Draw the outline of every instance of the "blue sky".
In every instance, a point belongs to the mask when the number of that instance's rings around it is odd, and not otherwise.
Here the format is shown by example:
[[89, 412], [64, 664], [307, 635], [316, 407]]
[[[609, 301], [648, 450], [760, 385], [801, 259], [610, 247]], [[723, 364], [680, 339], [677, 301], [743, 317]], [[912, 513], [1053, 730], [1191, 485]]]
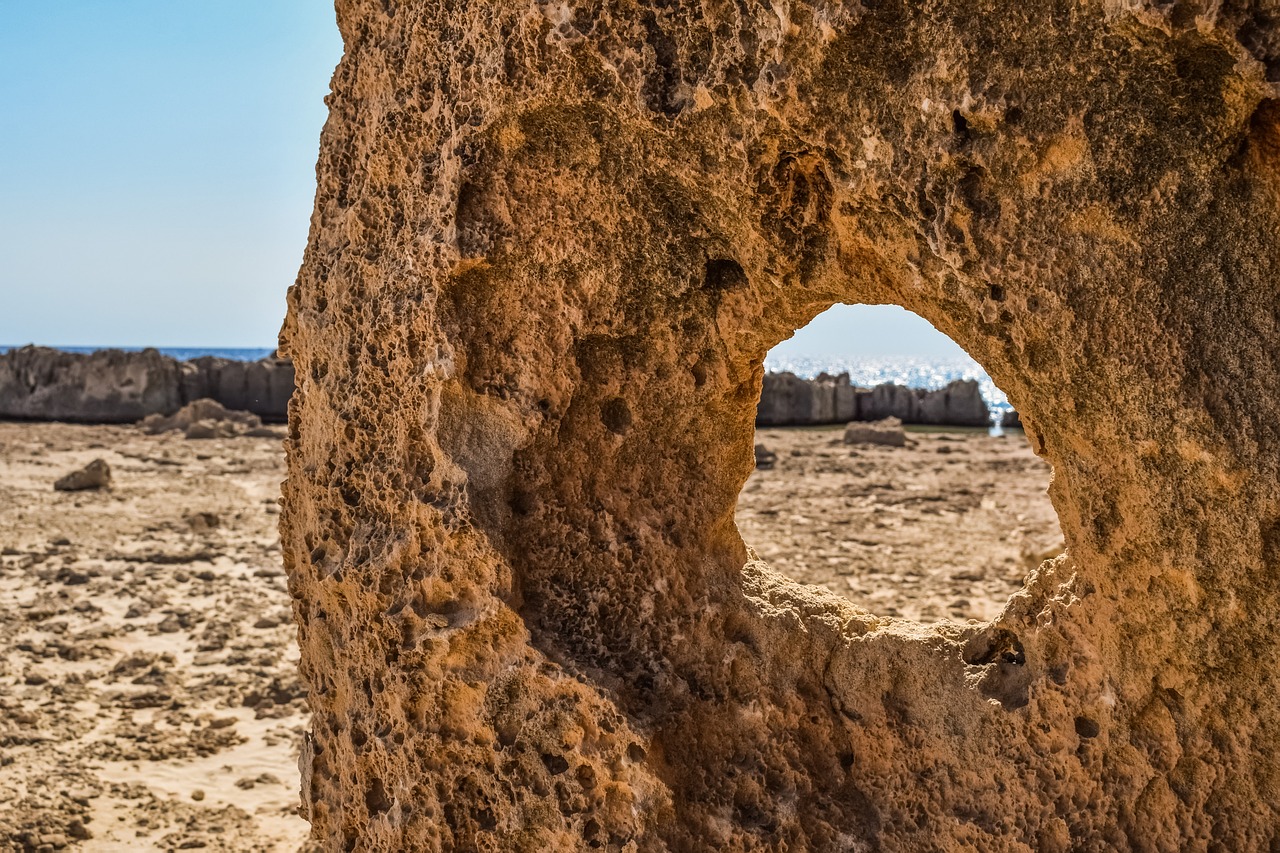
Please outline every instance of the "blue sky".
[[[51, 2], [0, 2], [0, 269], [0, 344], [272, 347], [284, 312], [284, 295], [302, 260], [314, 191], [314, 169], [330, 76], [343, 48], [327, 0], [58, 0]], [[816, 357], [878, 355], [955, 356], [960, 349], [918, 317], [898, 308], [836, 306], [781, 346], [785, 354]]]
[[342, 52], [331, 5], [323, 0], [67, 0], [28, 2], [0, 2], [0, 292], [0, 343], [273, 346], [284, 310], [284, 295], [300, 264], [314, 192], [314, 170], [330, 75]]
[[837, 304], [818, 316], [788, 340], [777, 345], [772, 352], [786, 357], [837, 358], [904, 356], [944, 359], [968, 359], [964, 350], [920, 316], [898, 306], [888, 305], [845, 305]]

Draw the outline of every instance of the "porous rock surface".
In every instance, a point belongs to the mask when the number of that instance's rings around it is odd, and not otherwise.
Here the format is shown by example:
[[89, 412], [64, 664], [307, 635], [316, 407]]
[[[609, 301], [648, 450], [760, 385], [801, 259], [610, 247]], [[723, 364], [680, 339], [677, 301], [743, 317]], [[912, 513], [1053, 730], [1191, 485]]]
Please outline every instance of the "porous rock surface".
[[[1280, 112], [1274, 99], [1280, 44], [1275, 2], [942, 2], [385, 2], [341, 0], [336, 8], [347, 51], [333, 79], [310, 242], [281, 337], [297, 368], [282, 530], [315, 729], [302, 758], [304, 807], [318, 838], [333, 850], [1269, 850], [1280, 844], [1280, 584], [1280, 420], [1275, 390], [1280, 384]], [[733, 525], [734, 498], [753, 467], [753, 421], [767, 350], [835, 302], [897, 303], [923, 316], [979, 360], [1018, 409], [1034, 447], [1055, 469], [1051, 490], [1069, 552], [1040, 566], [993, 623], [923, 625], [880, 618], [779, 576], [754, 558]]]

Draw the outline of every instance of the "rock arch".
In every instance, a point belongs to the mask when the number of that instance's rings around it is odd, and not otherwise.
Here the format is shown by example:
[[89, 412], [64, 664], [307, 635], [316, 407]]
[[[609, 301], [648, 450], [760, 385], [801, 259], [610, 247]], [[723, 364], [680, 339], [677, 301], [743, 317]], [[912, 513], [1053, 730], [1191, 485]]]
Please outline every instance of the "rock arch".
[[[302, 759], [304, 805], [319, 837], [335, 848], [391, 850], [998, 849], [1264, 849], [1277, 843], [1277, 448], [1277, 113], [1268, 76], [1276, 61], [1270, 12], [1241, 4], [865, 2], [578, 2], [549, 4], [339, 1], [346, 55], [335, 74], [310, 240], [281, 340], [297, 369], [282, 530], [315, 726]], [[750, 565], [732, 523], [733, 501], [750, 468], [754, 405], [767, 349], [834, 301], [895, 302], [921, 315], [979, 359], [1012, 400], [1056, 474], [1052, 492], [1070, 552], [1040, 568], [997, 621], [977, 629], [901, 627]]]

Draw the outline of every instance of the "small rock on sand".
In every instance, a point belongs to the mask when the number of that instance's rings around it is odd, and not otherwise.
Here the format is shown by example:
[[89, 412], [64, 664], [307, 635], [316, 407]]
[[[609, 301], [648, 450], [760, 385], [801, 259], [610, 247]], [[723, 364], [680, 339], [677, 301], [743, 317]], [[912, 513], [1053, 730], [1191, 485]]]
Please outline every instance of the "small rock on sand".
[[95, 459], [83, 468], [79, 470], [68, 474], [57, 480], [54, 484], [54, 489], [60, 491], [79, 491], [109, 488], [111, 483], [111, 472], [108, 463], [101, 459]]
[[873, 444], [898, 447], [902, 447], [906, 445], [905, 433], [901, 421], [895, 417], [889, 417], [877, 421], [869, 422], [854, 422], [847, 425], [843, 439], [845, 444]]
[[221, 524], [221, 520], [217, 514], [209, 512], [198, 512], [187, 516], [186, 521], [193, 531], [200, 532], [206, 532], [218, 528]]
[[769, 450], [764, 444], [756, 444], [754, 449], [755, 459], [755, 467], [759, 470], [769, 470], [773, 468], [776, 463], [777, 458], [777, 454]]

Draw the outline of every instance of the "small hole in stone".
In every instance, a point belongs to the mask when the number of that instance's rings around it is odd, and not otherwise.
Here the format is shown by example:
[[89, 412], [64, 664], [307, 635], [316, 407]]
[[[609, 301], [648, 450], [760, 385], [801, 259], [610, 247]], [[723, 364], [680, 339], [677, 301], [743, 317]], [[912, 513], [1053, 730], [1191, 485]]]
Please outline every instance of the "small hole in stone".
[[[1047, 493], [1051, 469], [1034, 453], [1001, 391], [960, 347], [917, 315], [895, 306], [836, 305], [769, 353], [755, 436], [757, 468], [739, 494], [736, 518], [742, 538], [773, 568], [801, 582], [820, 585], [873, 613], [922, 621], [992, 620], [1024, 583], [1029, 570], [1063, 551], [1061, 528]], [[902, 423], [876, 423], [892, 416]], [[993, 285], [992, 297], [1006, 295]]]
[[735, 261], [727, 259], [712, 259], [707, 261], [705, 269], [705, 285], [708, 290], [723, 291], [745, 286], [748, 282], [745, 272], [741, 266]]
[[392, 802], [387, 793], [381, 780], [374, 777], [370, 782], [369, 786], [366, 791], [365, 802], [370, 815], [374, 815], [388, 811], [392, 807]]
[[541, 757], [543, 764], [552, 775], [560, 775], [566, 772], [569, 766], [568, 761], [562, 756], [557, 754], [543, 753]]
[[1081, 716], [1077, 716], [1074, 722], [1076, 732], [1081, 738], [1090, 739], [1097, 737], [1100, 732], [1100, 727], [1097, 722], [1087, 717]]
[[601, 409], [601, 420], [607, 429], [618, 435], [624, 435], [632, 427], [632, 413], [626, 401], [621, 398], [612, 398], [604, 403]]
[[970, 136], [970, 129], [968, 120], [964, 117], [958, 109], [952, 111], [953, 131], [962, 142], [968, 140]]

